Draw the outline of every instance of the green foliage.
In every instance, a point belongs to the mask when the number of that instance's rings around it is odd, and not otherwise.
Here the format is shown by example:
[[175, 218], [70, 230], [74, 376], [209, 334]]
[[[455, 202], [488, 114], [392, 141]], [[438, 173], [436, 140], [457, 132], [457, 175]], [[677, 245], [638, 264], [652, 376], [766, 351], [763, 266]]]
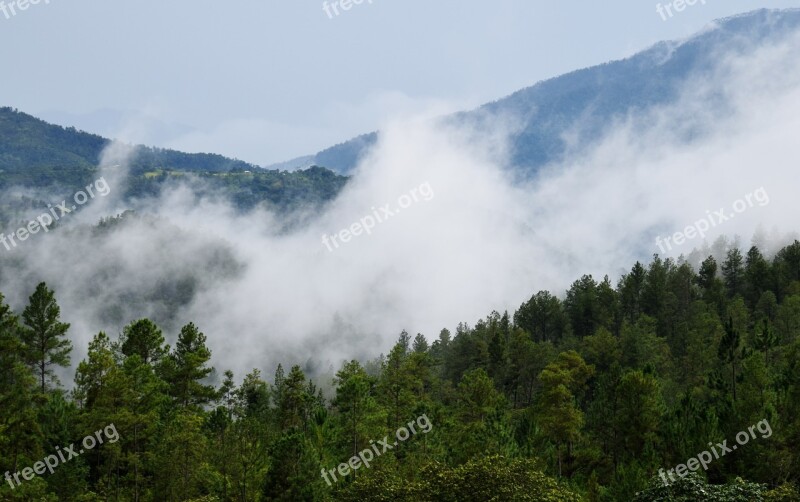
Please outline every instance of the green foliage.
[[144, 364], [158, 364], [167, 351], [164, 347], [165, 340], [161, 331], [153, 322], [148, 319], [142, 319], [132, 323], [124, 328], [123, 332], [120, 338], [120, 350], [125, 356], [130, 357], [134, 355], [138, 355]]
[[647, 489], [637, 494], [633, 501], [638, 502], [695, 502], [699, 501], [708, 502], [763, 502], [766, 489], [764, 485], [744, 481], [739, 478], [727, 485], [708, 485], [698, 474], [692, 473], [665, 487], [663, 481], [658, 478], [653, 479]]
[[38, 375], [40, 383], [40, 389], [43, 394], [47, 390], [48, 381], [57, 381], [52, 366], [68, 366], [70, 362], [69, 355], [72, 349], [71, 343], [66, 337], [66, 333], [69, 328], [69, 324], [60, 322], [60, 308], [56, 302], [54, 292], [48, 289], [44, 282], [38, 285], [22, 315], [24, 326], [21, 332], [21, 337], [23, 344], [23, 356], [28, 364], [35, 370]]
[[796, 488], [789, 484], [784, 484], [774, 489], [769, 491], [764, 494], [764, 502], [796, 502], [800, 501], [800, 494]]
[[367, 476], [360, 478], [337, 496], [337, 500], [354, 502], [366, 500], [377, 501], [423, 502], [579, 502], [584, 499], [541, 472], [535, 461], [519, 459], [510, 460], [500, 456], [486, 456], [454, 468], [436, 463], [429, 464], [421, 471], [419, 481], [403, 480], [390, 470], [372, 472]]
[[[242, 161], [205, 153], [189, 154], [167, 149], [131, 145], [127, 177], [117, 183], [124, 188], [124, 199], [132, 203], [136, 199], [158, 196], [164, 187], [175, 182], [186, 182], [198, 196], [224, 197], [240, 210], [245, 211], [261, 206], [283, 213], [306, 206], [323, 204], [335, 198], [349, 179], [319, 166], [294, 171], [267, 170]], [[53, 198], [71, 194], [92, 182], [100, 175], [98, 166], [103, 150], [112, 142], [99, 136], [50, 124], [7, 107], [1, 107], [0, 116], [0, 189], [20, 186], [50, 191]], [[24, 219], [37, 211], [46, 210], [48, 200], [39, 201], [23, 195], [0, 203], [0, 223], [5, 224]]]
[[594, 368], [586, 364], [577, 352], [571, 351], [559, 355], [557, 361], [550, 364], [541, 372], [540, 379], [543, 387], [538, 406], [540, 412], [539, 423], [543, 433], [555, 443], [557, 450], [558, 470], [560, 476], [563, 472], [562, 467], [563, 447], [579, 440], [584, 422], [584, 414], [579, 407], [576, 395], [583, 391], [586, 382], [594, 372]]
[[[696, 274], [689, 265], [657, 258], [647, 266], [637, 263], [613, 288], [608, 278], [597, 284], [589, 275], [574, 283], [562, 301], [547, 292], [538, 292], [515, 313], [493, 312], [473, 325], [459, 324], [453, 337], [446, 328], [433, 343], [404, 331], [387, 355], [365, 363], [353, 360], [342, 364], [327, 396], [316, 386], [319, 376], [296, 364], [287, 372], [279, 365], [269, 383], [256, 368], [238, 381], [229, 370], [217, 381], [205, 335], [191, 322], [176, 333], [165, 333], [148, 318], [124, 326], [118, 340], [100, 332], [89, 342], [85, 358], [78, 365], [72, 392], [66, 393], [50, 375], [55, 366], [67, 364], [70, 347], [53, 292], [40, 283], [19, 320], [0, 295], [0, 473], [19, 471], [54, 452], [114, 423], [120, 440], [106, 443], [12, 490], [9, 484], [0, 485], [0, 500], [261, 501], [265, 500], [510, 501], [798, 501], [800, 434], [800, 291], [796, 274], [800, 247], [793, 244], [768, 261], [753, 247], [741, 263], [731, 250], [721, 272], [710, 257]], [[703, 477], [693, 474], [667, 486], [654, 473], [682, 463], [726, 439], [731, 446], [737, 433], [768, 420], [771, 429], [708, 465]], [[404, 441], [395, 436], [398, 428], [414, 429]]]
[[189, 323], [181, 329], [175, 349], [167, 358], [160, 368], [165, 380], [171, 383], [170, 393], [179, 405], [185, 408], [190, 407], [200, 407], [210, 402], [215, 394], [214, 388], [200, 382], [210, 375], [213, 369], [205, 365], [211, 358], [211, 353], [205, 343], [207, 338], [193, 323]]
[[15, 470], [16, 466], [40, 455], [43, 435], [38, 419], [34, 399], [36, 388], [36, 380], [34, 375], [25, 364], [25, 348], [21, 339], [19, 321], [5, 302], [3, 297], [0, 293], [0, 471]]

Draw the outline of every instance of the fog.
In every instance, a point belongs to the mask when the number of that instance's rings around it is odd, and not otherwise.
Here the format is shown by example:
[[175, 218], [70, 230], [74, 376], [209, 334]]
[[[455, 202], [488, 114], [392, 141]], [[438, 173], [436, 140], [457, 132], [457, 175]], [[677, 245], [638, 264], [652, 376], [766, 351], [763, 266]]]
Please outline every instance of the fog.
[[[278, 362], [304, 365], [310, 372], [326, 372], [348, 358], [372, 358], [388, 350], [402, 329], [435, 339], [442, 327], [452, 329], [461, 321], [472, 323], [494, 310], [511, 312], [538, 290], [548, 289], [560, 296], [583, 273], [615, 280], [637, 260], [648, 262], [654, 253], [677, 258], [721, 236], [741, 236], [745, 247], [756, 229], [794, 232], [799, 205], [796, 191], [797, 132], [800, 128], [800, 39], [792, 38], [742, 54], [721, 55], [713, 75], [685, 81], [681, 99], [667, 107], [639, 112], [609, 125], [604, 139], [594, 148], [542, 169], [533, 180], [521, 184], [508, 165], [506, 141], [517, 126], [513, 117], [494, 117], [489, 130], [474, 131], [438, 123], [427, 114], [386, 121], [377, 146], [365, 157], [342, 193], [320, 214], [303, 214], [303, 225], [286, 232], [279, 217], [261, 209], [242, 215], [220, 200], [199, 200], [187, 185], [171, 185], [158, 200], [121, 201], [130, 151], [115, 144], [103, 156], [101, 174], [112, 190], [66, 218], [63, 227], [34, 235], [11, 252], [1, 248], [3, 267], [0, 289], [19, 313], [40, 279], [54, 289], [74, 343], [73, 364], [84, 357], [89, 339], [102, 329], [113, 337], [130, 321], [148, 316], [160, 321], [171, 343], [181, 325], [193, 321], [207, 335], [217, 372], [232, 368], [239, 376], [257, 366], [270, 376]], [[759, 190], [762, 195], [734, 217], [709, 229], [705, 238], [695, 237], [662, 253], [655, 238], [673, 235], [723, 207], [728, 214], [736, 201]], [[144, 216], [99, 233], [89, 229], [99, 219], [133, 206]], [[321, 237], [337, 234], [370, 215], [377, 220], [371, 230], [329, 247]], [[181, 294], [175, 284], [189, 285], [194, 294], [171, 303], [158, 300]], [[401, 201], [407, 206], [379, 223], [382, 206], [397, 210]]]

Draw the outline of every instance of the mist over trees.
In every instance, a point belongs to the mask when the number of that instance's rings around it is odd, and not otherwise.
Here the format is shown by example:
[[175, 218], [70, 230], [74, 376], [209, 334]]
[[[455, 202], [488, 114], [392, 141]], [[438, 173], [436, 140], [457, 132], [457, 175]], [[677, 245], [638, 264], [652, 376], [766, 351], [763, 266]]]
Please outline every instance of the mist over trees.
[[[636, 263], [615, 284], [586, 275], [576, 280], [563, 296], [540, 290], [513, 313], [493, 312], [471, 326], [463, 323], [430, 337], [402, 332], [396, 344], [374, 360], [342, 362], [333, 382], [315, 382], [298, 366], [278, 366], [270, 379], [257, 368], [242, 376], [214, 365], [201, 327], [188, 322], [170, 347], [161, 329], [147, 318], [130, 322], [117, 337], [98, 332], [89, 345], [87, 356], [78, 363], [71, 392], [54, 377], [53, 369], [70, 365], [69, 324], [62, 322], [56, 292], [39, 283], [18, 317], [0, 296], [0, 473], [10, 473], [0, 489], [1, 500], [217, 500], [221, 501], [296, 500], [516, 500], [591, 501], [634, 500], [798, 500], [800, 309], [800, 242], [796, 241], [767, 259], [756, 245], [745, 251], [730, 246], [721, 263], [709, 255], [696, 270], [687, 262], [656, 257], [648, 264]], [[774, 431], [666, 486], [658, 472], [680, 464], [765, 419]], [[29, 480], [24, 469], [112, 424], [119, 433], [118, 441], [101, 444]], [[400, 441], [365, 465], [340, 475], [350, 459], [424, 415], [431, 427]], [[321, 392], [333, 383], [331, 396]]]

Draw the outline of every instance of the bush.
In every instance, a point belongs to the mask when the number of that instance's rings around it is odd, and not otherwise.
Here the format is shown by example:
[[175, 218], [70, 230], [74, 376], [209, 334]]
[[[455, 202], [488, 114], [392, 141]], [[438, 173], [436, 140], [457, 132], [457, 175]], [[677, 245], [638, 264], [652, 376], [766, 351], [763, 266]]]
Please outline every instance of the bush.
[[710, 502], [762, 502], [766, 500], [764, 496], [767, 490], [766, 485], [748, 482], [738, 478], [732, 483], [725, 485], [709, 485], [698, 473], [692, 473], [665, 487], [660, 477], [654, 477], [649, 484], [648, 488], [636, 495], [633, 502], [695, 502], [699, 501]]

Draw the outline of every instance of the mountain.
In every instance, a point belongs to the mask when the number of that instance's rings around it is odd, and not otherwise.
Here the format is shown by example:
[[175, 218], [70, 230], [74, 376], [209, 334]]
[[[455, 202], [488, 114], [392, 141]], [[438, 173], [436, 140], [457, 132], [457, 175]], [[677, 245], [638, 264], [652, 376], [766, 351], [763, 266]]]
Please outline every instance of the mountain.
[[[800, 9], [760, 10], [716, 21], [706, 29], [686, 40], [661, 42], [631, 57], [576, 71], [541, 82], [472, 111], [455, 114], [443, 120], [480, 126], [500, 116], [522, 125], [511, 138], [512, 164], [523, 172], [534, 173], [542, 166], [559, 160], [568, 152], [589, 147], [601, 137], [608, 123], [636, 111], [642, 111], [672, 102], [688, 79], [713, 67], [721, 51], [740, 51], [796, 31], [800, 28]], [[345, 174], [356, 166], [359, 159], [377, 140], [379, 133], [372, 132], [331, 147], [315, 154], [280, 164], [283, 168], [295, 168], [318, 164]]]
[[[92, 168], [98, 164], [101, 152], [110, 144], [111, 140], [70, 127], [54, 125], [9, 107], [2, 107], [0, 111], [0, 136], [3, 140], [0, 144], [0, 167], [6, 175], [18, 175], [21, 182], [33, 181], [33, 177], [40, 176], [44, 178], [34, 181], [46, 181], [60, 171], [72, 171]], [[167, 149], [152, 148], [138, 145], [134, 146], [133, 169], [142, 172], [157, 168], [163, 168], [182, 171], [224, 172], [234, 169], [252, 170], [258, 167], [248, 163], [214, 154], [189, 154]]]
[[[321, 204], [335, 197], [347, 181], [345, 177], [323, 168], [314, 166], [304, 170], [291, 172], [264, 169], [248, 163], [214, 154], [190, 154], [172, 150], [135, 145], [129, 158], [128, 175], [124, 182], [124, 196], [130, 200], [156, 196], [172, 182], [203, 181], [189, 184], [198, 196], [227, 197], [238, 209], [247, 210], [261, 204], [277, 211], [286, 211], [308, 204]], [[103, 150], [110, 144], [111, 140], [73, 128], [54, 125], [6, 106], [0, 110], [0, 189], [15, 187], [37, 189], [39, 201], [23, 195], [4, 199], [0, 204], [0, 223], [6, 224], [22, 215], [18, 211], [38, 207], [46, 207], [46, 199], [59, 193], [71, 193], [95, 179]]]

